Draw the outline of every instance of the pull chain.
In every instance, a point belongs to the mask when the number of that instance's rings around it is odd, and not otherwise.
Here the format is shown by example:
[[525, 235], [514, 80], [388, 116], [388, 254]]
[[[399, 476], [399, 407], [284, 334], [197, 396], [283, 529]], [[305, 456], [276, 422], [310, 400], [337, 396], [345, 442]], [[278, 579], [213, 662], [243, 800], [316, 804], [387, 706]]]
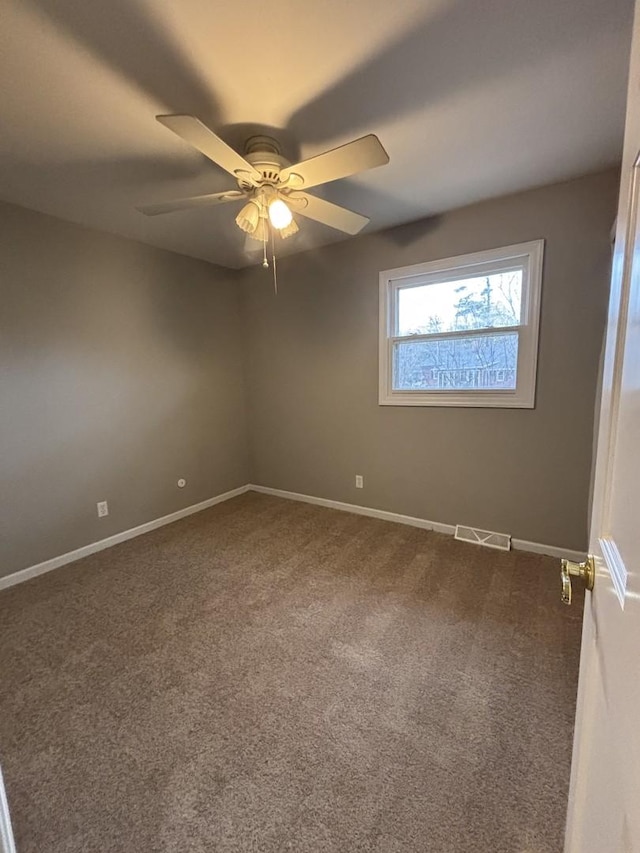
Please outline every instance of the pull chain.
[[274, 231], [275, 230], [271, 229], [272, 258], [273, 265], [274, 291], [276, 296], [278, 295], [277, 278], [277, 270], [275, 250], [275, 242]]

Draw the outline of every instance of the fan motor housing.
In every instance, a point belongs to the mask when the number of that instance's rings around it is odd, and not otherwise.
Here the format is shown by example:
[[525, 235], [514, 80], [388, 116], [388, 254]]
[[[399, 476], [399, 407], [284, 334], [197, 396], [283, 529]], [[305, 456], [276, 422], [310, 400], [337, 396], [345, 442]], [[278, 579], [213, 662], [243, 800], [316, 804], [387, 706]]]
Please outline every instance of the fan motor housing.
[[[280, 171], [286, 166], [290, 165], [289, 161], [282, 156], [280, 147], [274, 138], [266, 136], [253, 136], [248, 139], [245, 145], [245, 158], [255, 169], [261, 173], [264, 183], [274, 185], [278, 183]], [[240, 177], [238, 181], [240, 188], [244, 190], [251, 190], [253, 186]]]

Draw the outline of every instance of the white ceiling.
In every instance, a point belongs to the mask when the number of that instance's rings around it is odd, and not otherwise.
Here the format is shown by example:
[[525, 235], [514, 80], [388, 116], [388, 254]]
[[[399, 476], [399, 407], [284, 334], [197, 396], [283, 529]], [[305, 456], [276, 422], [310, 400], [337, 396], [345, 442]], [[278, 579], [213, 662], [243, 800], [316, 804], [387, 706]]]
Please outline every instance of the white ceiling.
[[[405, 222], [485, 198], [594, 171], [620, 160], [632, 0], [295, 0], [3, 0], [0, 23], [0, 198], [74, 221], [230, 267], [245, 266], [244, 236], [234, 224], [235, 204], [146, 218], [133, 205], [230, 188], [232, 179], [153, 120], [156, 113], [192, 112], [237, 148], [258, 124], [269, 127], [293, 159], [310, 156], [371, 131], [378, 135], [392, 158], [388, 166], [328, 186], [317, 193], [372, 217], [368, 231]], [[301, 219], [301, 232], [282, 246], [297, 252], [343, 237], [331, 229]]]

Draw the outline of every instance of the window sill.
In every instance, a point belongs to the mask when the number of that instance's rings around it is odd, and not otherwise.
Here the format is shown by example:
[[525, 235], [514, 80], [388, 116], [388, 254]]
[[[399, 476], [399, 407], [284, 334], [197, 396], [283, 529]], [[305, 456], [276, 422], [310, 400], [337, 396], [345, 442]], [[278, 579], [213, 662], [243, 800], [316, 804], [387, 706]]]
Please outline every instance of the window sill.
[[392, 392], [387, 394], [381, 394], [378, 401], [381, 406], [441, 407], [498, 408], [524, 408], [533, 409], [535, 405], [535, 396], [514, 392], [473, 392], [469, 393], [451, 392], [440, 392], [436, 394], [426, 394], [422, 392]]

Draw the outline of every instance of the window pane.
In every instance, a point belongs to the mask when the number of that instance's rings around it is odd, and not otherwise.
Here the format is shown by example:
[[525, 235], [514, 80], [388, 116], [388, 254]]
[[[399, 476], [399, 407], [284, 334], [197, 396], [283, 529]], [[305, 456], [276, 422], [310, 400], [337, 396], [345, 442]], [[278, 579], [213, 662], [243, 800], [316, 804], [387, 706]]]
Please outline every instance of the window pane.
[[395, 334], [399, 336], [519, 325], [521, 321], [522, 295], [522, 269], [483, 276], [398, 289], [397, 326]]
[[393, 352], [393, 391], [411, 390], [432, 391], [461, 390], [514, 390], [516, 386], [518, 332], [509, 332], [470, 337], [440, 338], [430, 341], [395, 342]]

